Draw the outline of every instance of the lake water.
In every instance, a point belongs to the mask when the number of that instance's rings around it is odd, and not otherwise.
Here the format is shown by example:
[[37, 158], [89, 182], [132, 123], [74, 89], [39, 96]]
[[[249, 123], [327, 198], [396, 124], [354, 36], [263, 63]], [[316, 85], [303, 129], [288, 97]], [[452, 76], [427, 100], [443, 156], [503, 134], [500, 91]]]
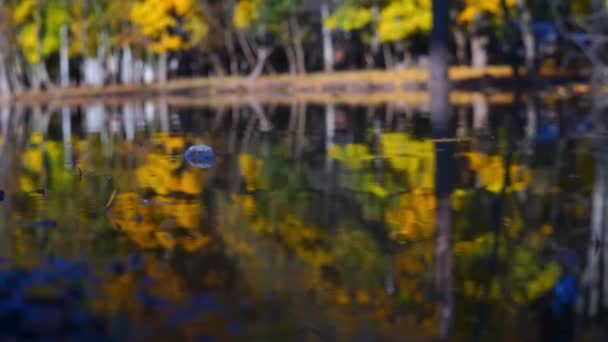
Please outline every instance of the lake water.
[[[434, 140], [425, 107], [413, 104], [261, 103], [253, 99], [211, 107], [182, 99], [127, 99], [81, 105], [16, 106], [0, 108], [0, 333], [2, 339], [52, 337], [62, 340], [134, 340], [377, 341], [421, 341], [447, 336], [455, 341], [601, 341], [608, 338], [606, 327], [608, 308], [608, 205], [608, 137], [596, 132], [586, 99], [551, 100], [523, 97], [516, 103], [492, 103], [477, 95], [472, 103], [454, 105], [454, 137]], [[183, 159], [188, 146], [208, 144], [215, 152], [214, 164], [200, 168]]]

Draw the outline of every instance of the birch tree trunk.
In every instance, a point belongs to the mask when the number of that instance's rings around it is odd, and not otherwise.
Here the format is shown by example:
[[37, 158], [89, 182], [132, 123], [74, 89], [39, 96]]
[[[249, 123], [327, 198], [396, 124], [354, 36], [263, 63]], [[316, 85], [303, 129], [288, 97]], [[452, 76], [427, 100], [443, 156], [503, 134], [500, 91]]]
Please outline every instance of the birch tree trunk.
[[238, 58], [236, 54], [236, 50], [232, 30], [227, 29], [224, 34], [225, 38], [226, 46], [228, 54], [230, 74], [233, 75], [238, 75]]
[[257, 79], [261, 74], [267, 59], [270, 55], [270, 49], [266, 48], [260, 48], [258, 55], [258, 59], [256, 64], [254, 68], [248, 78], [251, 80]]
[[68, 28], [67, 24], [63, 24], [61, 28], [60, 35], [60, 84], [63, 88], [69, 86], [69, 62], [68, 49], [69, 45], [68, 36]]
[[474, 69], [481, 70], [485, 69], [487, 65], [487, 52], [486, 47], [488, 42], [488, 38], [480, 34], [474, 34], [471, 39], [471, 56], [472, 66]]
[[522, 38], [525, 54], [525, 65], [527, 74], [530, 78], [535, 76], [537, 70], [535, 40], [534, 34], [532, 28], [532, 15], [530, 10], [526, 4], [524, 0], [519, 0], [518, 4], [520, 8], [521, 14], [521, 30]]
[[133, 82], [133, 58], [131, 49], [128, 45], [123, 47], [122, 51], [121, 66], [120, 75], [121, 83], [125, 84], [129, 84]]
[[168, 59], [167, 52], [161, 52], [158, 58], [158, 80], [159, 84], [164, 85], [166, 84], [167, 80], [168, 65], [167, 67]]
[[303, 48], [301, 27], [300, 27], [295, 16], [292, 16], [290, 22], [292, 28], [293, 38], [293, 43], [295, 56], [296, 68], [297, 73], [302, 74], [306, 74], [305, 57], [305, 53]]
[[[8, 71], [6, 63], [7, 59], [5, 53], [4, 53], [6, 45], [2, 32], [0, 32], [0, 100], [7, 100], [11, 94], [11, 90], [9, 80]], [[2, 1], [0, 0], [0, 6], [2, 6]]]
[[244, 32], [238, 31], [236, 32], [237, 40], [241, 49], [242, 50], [246, 60], [249, 65], [249, 68], [253, 69], [256, 63], [255, 57], [250, 45], [243, 33]]
[[323, 45], [323, 49], [324, 71], [329, 72], [333, 71], [334, 58], [333, 43], [330, 30], [325, 23], [326, 19], [329, 17], [330, 13], [328, 2], [329, 1], [325, 0], [321, 2], [322, 31]]

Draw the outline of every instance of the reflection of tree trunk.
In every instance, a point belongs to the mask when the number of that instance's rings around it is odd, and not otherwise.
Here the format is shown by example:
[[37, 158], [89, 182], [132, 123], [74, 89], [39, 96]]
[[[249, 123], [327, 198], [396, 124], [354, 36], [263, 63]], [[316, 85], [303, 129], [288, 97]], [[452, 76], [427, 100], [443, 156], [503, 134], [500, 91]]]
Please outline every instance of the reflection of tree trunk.
[[161, 96], [158, 102], [158, 109], [161, 131], [161, 132], [166, 133], [168, 133], [170, 129], [170, 125], [169, 112], [168, 103], [166, 97], [162, 96]]
[[484, 131], [488, 128], [488, 120], [489, 104], [487, 96], [484, 94], [479, 93], [475, 93], [473, 96], [472, 107], [473, 105], [473, 126], [477, 133]]
[[66, 169], [72, 169], [73, 160], [72, 157], [71, 131], [71, 114], [69, 106], [62, 106], [62, 133], [64, 149], [64, 155], [65, 161], [64, 159]]
[[[608, 279], [608, 266], [605, 265], [608, 260], [608, 252], [605, 247], [605, 244], [608, 239], [608, 234], [607, 229], [608, 225], [607, 218], [608, 217], [606, 199], [608, 195], [608, 158], [606, 158], [606, 142], [603, 138], [602, 141], [596, 141], [596, 147], [595, 159], [596, 166], [595, 183], [592, 197], [591, 232], [590, 243], [588, 250], [587, 264], [583, 273], [581, 281], [581, 289], [588, 292], [585, 294], [581, 293], [582, 299], [586, 301], [586, 313], [589, 318], [594, 318], [600, 310], [600, 297], [604, 298], [603, 306], [608, 308], [607, 295], [608, 297], [608, 286], [605, 284]], [[605, 279], [601, 280], [602, 271]], [[604, 282], [604, 289], [600, 288]], [[601, 269], [603, 263], [604, 270]], [[602, 260], [602, 253], [604, 260]]]
[[290, 105], [290, 116], [288, 125], [288, 129], [290, 133], [295, 131], [297, 122], [297, 112], [298, 102], [296, 101], [292, 101]]
[[225, 112], [226, 110], [224, 106], [218, 106], [215, 111], [215, 115], [212, 126], [213, 131], [216, 131], [221, 125], [223, 121]]
[[267, 132], [271, 130], [272, 126], [270, 122], [267, 118], [261, 105], [258, 100], [252, 97], [248, 97], [247, 101], [249, 105], [253, 110], [256, 116], [260, 123], [259, 129], [263, 132]]
[[333, 71], [334, 57], [333, 44], [330, 30], [325, 24], [325, 20], [329, 17], [330, 13], [328, 1], [326, 0], [321, 2], [321, 16], [323, 23], [322, 27], [323, 49], [324, 71], [329, 72]]
[[297, 161], [301, 160], [301, 157], [304, 141], [306, 129], [306, 102], [301, 102], [298, 107], [297, 114], [298, 121], [296, 138], [295, 151]]
[[327, 103], [325, 107], [325, 123], [326, 133], [325, 137], [326, 151], [326, 155], [329, 156], [329, 152], [333, 144], [334, 135], [335, 127], [335, 115], [336, 117], [335, 105], [331, 103]]

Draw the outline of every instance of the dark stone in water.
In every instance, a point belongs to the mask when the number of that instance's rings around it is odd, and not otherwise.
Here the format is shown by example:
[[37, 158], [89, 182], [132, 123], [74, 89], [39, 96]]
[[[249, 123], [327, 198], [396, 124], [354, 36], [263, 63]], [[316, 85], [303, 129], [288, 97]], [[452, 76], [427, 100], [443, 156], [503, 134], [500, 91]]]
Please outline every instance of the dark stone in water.
[[4, 201], [5, 197], [5, 192], [4, 190], [0, 190], [0, 201]]
[[204, 145], [195, 145], [188, 148], [184, 154], [185, 159], [187, 160], [189, 164], [195, 167], [202, 168], [209, 168], [213, 166], [215, 162], [216, 157], [213, 151], [210, 146]]

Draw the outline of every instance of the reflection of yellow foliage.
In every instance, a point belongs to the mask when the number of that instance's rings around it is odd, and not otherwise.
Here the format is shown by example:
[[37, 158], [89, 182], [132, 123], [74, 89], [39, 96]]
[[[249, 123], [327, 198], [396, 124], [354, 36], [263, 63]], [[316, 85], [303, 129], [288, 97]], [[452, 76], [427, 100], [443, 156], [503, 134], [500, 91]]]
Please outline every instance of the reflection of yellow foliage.
[[354, 169], [358, 169], [362, 168], [365, 162], [372, 160], [373, 156], [369, 152], [367, 146], [359, 144], [348, 144], [344, 146], [337, 145], [333, 145], [329, 151], [329, 156], [334, 159], [338, 160], [350, 168]]
[[140, 272], [131, 272], [116, 276], [109, 281], [102, 284], [102, 292], [106, 298], [102, 297], [98, 300], [93, 301], [92, 305], [94, 310], [109, 313], [125, 313], [135, 319], [150, 319], [150, 313], [141, 302], [135, 299], [137, 291], [142, 289], [138, 274], [155, 280], [145, 287], [148, 293], [157, 298], [161, 298], [177, 304], [184, 301], [188, 293], [188, 291], [183, 282], [170, 268], [153, 258], [145, 258], [144, 267]]
[[[141, 249], [154, 249], [158, 248], [171, 249], [179, 247], [189, 252], [193, 252], [202, 249], [209, 243], [210, 239], [197, 231], [201, 213], [199, 206], [182, 200], [168, 203], [159, 204], [160, 208], [139, 204], [137, 193], [132, 192], [119, 194], [116, 198], [110, 214], [112, 221], [120, 227]], [[187, 234], [174, 232], [170, 230], [162, 229], [159, 224], [152, 221], [157, 211], [161, 212], [163, 219], [174, 218], [177, 228], [189, 230]]]
[[252, 191], [256, 189], [256, 183], [262, 167], [262, 161], [249, 154], [243, 154], [245, 153], [239, 155], [239, 165], [241, 173], [245, 181], [246, 185], [248, 191]]
[[[487, 156], [476, 153], [467, 153], [466, 155], [470, 162], [471, 169], [478, 172], [479, 180], [485, 189], [494, 193], [499, 193], [503, 190], [505, 178], [505, 170], [504, 159], [500, 156]], [[510, 167], [510, 185], [505, 191], [523, 191], [529, 184], [533, 175], [529, 169], [513, 163]]]
[[407, 178], [411, 186], [432, 189], [434, 188], [435, 166], [435, 156], [434, 143], [430, 140], [419, 141], [412, 138], [407, 134], [403, 133], [386, 133], [381, 136], [384, 157], [388, 159], [393, 167], [397, 170], [406, 172]]
[[407, 239], [418, 239], [429, 238], [434, 234], [435, 228], [435, 208], [436, 200], [432, 191], [420, 189], [414, 189], [413, 191], [400, 195], [398, 206], [386, 212], [386, 221], [392, 229], [391, 234], [394, 238]]

